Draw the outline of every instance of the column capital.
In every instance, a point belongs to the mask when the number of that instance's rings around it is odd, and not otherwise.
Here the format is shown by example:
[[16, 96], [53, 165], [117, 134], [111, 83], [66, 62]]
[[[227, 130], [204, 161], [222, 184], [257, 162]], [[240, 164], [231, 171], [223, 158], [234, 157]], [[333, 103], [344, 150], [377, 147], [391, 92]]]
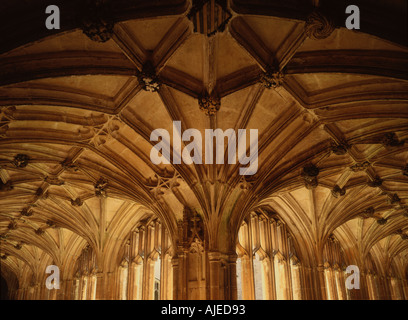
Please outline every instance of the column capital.
[[324, 272], [325, 268], [325, 266], [323, 265], [318, 265], [316, 268], [317, 271], [320, 272]]
[[179, 265], [179, 258], [178, 256], [174, 256], [171, 258], [171, 262], [172, 266], [173, 266], [175, 267]]
[[209, 262], [218, 261], [221, 259], [221, 253], [217, 251], [210, 251], [209, 253], [208, 251], [208, 256]]
[[227, 258], [228, 256], [227, 262], [230, 263], [236, 263], [238, 258], [238, 254], [235, 252], [230, 252], [229, 254], [228, 252]]

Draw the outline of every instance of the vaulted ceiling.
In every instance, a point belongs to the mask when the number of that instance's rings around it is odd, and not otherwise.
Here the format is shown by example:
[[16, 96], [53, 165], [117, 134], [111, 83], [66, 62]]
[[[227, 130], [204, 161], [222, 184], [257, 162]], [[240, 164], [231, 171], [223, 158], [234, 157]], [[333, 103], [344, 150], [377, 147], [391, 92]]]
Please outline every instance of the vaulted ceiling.
[[[44, 255], [56, 263], [63, 263], [79, 253], [87, 243], [110, 254], [116, 240], [122, 241], [138, 221], [154, 213], [162, 220], [175, 239], [185, 205], [202, 215], [209, 232], [209, 246], [231, 248], [219, 241], [225, 235], [234, 238], [243, 218], [257, 207], [269, 208], [279, 214], [296, 238], [306, 260], [312, 260], [311, 243], [321, 250], [325, 240], [334, 234], [345, 249], [360, 253], [361, 258], [374, 251], [384, 255], [384, 263], [396, 256], [408, 263], [408, 53], [399, 17], [405, 6], [404, 1], [378, 2], [378, 8], [362, 0], [360, 10], [371, 15], [363, 15], [361, 32], [347, 30], [340, 21], [344, 11], [333, 11], [333, 26], [318, 15], [319, 26], [306, 22], [315, 5], [324, 8], [329, 1], [229, 1], [229, 8], [216, 4], [220, 19], [210, 26], [201, 18], [206, 16], [200, 8], [192, 14], [190, 1], [121, 1], [113, 9], [114, 31], [107, 42], [92, 41], [76, 23], [79, 12], [74, 5], [61, 3], [62, 31], [44, 30], [43, 0], [18, 9], [14, 1], [1, 1], [0, 10], [8, 22], [13, 12], [22, 14], [1, 29], [0, 62], [0, 216], [1, 254], [9, 256], [0, 262], [15, 271], [23, 262], [35, 269], [35, 260]], [[172, 121], [181, 120], [183, 130], [194, 127], [204, 133], [205, 129], [259, 129], [259, 170], [254, 176], [244, 178], [238, 174], [239, 165], [154, 165], [149, 158], [154, 142], [149, 141], [153, 129], [163, 128], [172, 133]], [[209, 110], [199, 103], [206, 94], [220, 101], [219, 110]], [[380, 15], [396, 23], [376, 25], [373, 17]], [[322, 23], [327, 35], [318, 34]]]

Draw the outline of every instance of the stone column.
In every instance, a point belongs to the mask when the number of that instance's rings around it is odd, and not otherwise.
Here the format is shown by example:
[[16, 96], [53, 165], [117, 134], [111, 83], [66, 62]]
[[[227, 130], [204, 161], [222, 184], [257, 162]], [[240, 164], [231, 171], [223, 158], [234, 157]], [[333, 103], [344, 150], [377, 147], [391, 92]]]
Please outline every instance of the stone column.
[[387, 276], [381, 276], [380, 279], [380, 283], [381, 291], [380, 289], [381, 295], [381, 300], [387, 300], [391, 299], [391, 297], [388, 285], [388, 280]]
[[287, 270], [287, 261], [285, 257], [278, 251], [275, 255], [274, 258], [274, 265], [276, 284], [277, 291], [276, 294], [277, 299], [282, 300], [289, 300], [290, 298], [289, 294], [290, 294], [289, 288], [288, 288], [290, 284]]
[[64, 290], [64, 295], [63, 300], [74, 300], [74, 291], [73, 293], [74, 285], [74, 280], [70, 279], [67, 279], [63, 282], [65, 283]]
[[360, 289], [358, 292], [358, 299], [361, 300], [366, 300], [367, 298], [367, 286], [366, 275], [365, 271], [360, 271]]
[[400, 300], [402, 299], [401, 294], [400, 286], [399, 284], [400, 282], [398, 278], [396, 277], [392, 277], [390, 280], [390, 285], [392, 292], [392, 299], [395, 300]]
[[398, 286], [400, 298], [400, 300], [405, 300], [403, 279], [399, 278], [398, 279]]
[[16, 300], [23, 300], [23, 290], [24, 289], [20, 288], [18, 290], [17, 288], [16, 295]]
[[40, 284], [38, 283], [37, 282], [34, 286], [33, 298], [31, 299], [35, 300], [39, 300], [40, 298], [40, 291], [39, 293], [40, 289], [39, 291], [40, 287]]
[[188, 300], [187, 286], [188, 288], [187, 281], [187, 253], [183, 250], [179, 250], [177, 256], [172, 258], [173, 280], [173, 299], [178, 300]]
[[224, 297], [220, 297], [219, 291], [220, 287], [220, 271], [221, 267], [220, 262], [220, 253], [215, 251], [211, 251], [213, 252], [208, 252], [209, 269], [210, 273], [209, 284], [209, 296], [211, 300], [218, 300], [223, 298]]
[[170, 255], [166, 254], [162, 260], [161, 273], [161, 299], [164, 300], [172, 300], [173, 298], [172, 286], [173, 284], [173, 278], [172, 280], [173, 274], [171, 260], [172, 259]]
[[[57, 296], [58, 290], [56, 289], [45, 289], [49, 291], [49, 298], [50, 296], [49, 300], [57, 300]], [[34, 296], [33, 298], [35, 299]]]
[[293, 289], [292, 292], [292, 299], [295, 300], [300, 300], [304, 299], [302, 293], [301, 272], [301, 268], [300, 264], [296, 261], [291, 261], [291, 285]]
[[402, 286], [404, 295], [404, 299], [407, 300], [408, 300], [408, 281], [407, 279], [403, 279], [402, 282]]
[[383, 276], [379, 276], [377, 277], [377, 281], [379, 292], [379, 299], [382, 300], [386, 300], [387, 298], [387, 294], [385, 284], [384, 278]]
[[393, 300], [393, 292], [391, 282], [391, 278], [392, 280], [391, 276], [388, 276], [384, 277], [386, 290], [387, 294], [387, 299], [389, 300]]
[[56, 292], [56, 299], [59, 300], [65, 300], [66, 293], [67, 287], [66, 289], [68, 282], [67, 284], [67, 280], [63, 279], [61, 279], [60, 282], [60, 289], [57, 289]]
[[173, 298], [174, 300], [178, 300], [180, 295], [179, 286], [179, 260], [177, 257], [173, 257], [171, 260], [171, 265], [172, 271], [173, 277], [172, 275], [173, 281]]
[[99, 272], [97, 273], [96, 274], [96, 293], [95, 300], [102, 300], [107, 299], [107, 293], [105, 289], [105, 277], [104, 273], [100, 272]]
[[275, 296], [274, 283], [274, 276], [273, 278], [274, 273], [271, 271], [274, 269], [270, 259], [266, 256], [261, 262], [263, 275], [265, 292], [264, 293], [265, 300], [273, 300]]
[[326, 299], [334, 300], [338, 300], [337, 299], [336, 285], [334, 279], [334, 275], [332, 267], [328, 264], [325, 267], [324, 276], [325, 274], [325, 281], [326, 295]]
[[324, 267], [323, 265], [319, 265], [316, 269], [317, 277], [316, 279], [318, 291], [317, 292], [318, 294], [316, 298], [320, 300], [327, 300], [326, 290], [324, 272]]
[[233, 253], [228, 256], [227, 265], [227, 273], [228, 273], [226, 293], [225, 299], [230, 300], [237, 300], [237, 267], [236, 265], [237, 261], [237, 257], [236, 253]]
[[143, 297], [144, 300], [154, 300], [154, 274], [155, 260], [151, 258], [149, 258], [146, 260], [144, 276]]
[[252, 300], [255, 298], [254, 287], [253, 267], [251, 258], [245, 255], [246, 256], [241, 257], [242, 273], [242, 295], [244, 300]]
[[345, 282], [344, 275], [340, 268], [339, 267], [334, 270], [335, 274], [335, 281], [337, 290], [337, 294], [338, 300], [347, 300], [347, 296], [345, 290], [346, 290], [345, 286]]
[[142, 261], [135, 261], [135, 260], [130, 264], [129, 271], [129, 276], [128, 295], [128, 299], [131, 300], [140, 300], [141, 298], [140, 291], [142, 283], [141, 284], [142, 279], [141, 274], [143, 268], [143, 264]]
[[303, 292], [302, 296], [304, 297], [303, 299], [307, 300], [311, 300], [316, 299], [315, 296], [315, 291], [313, 285], [313, 273], [312, 275], [313, 269], [310, 267], [305, 267], [307, 266], [303, 267], [302, 268], [302, 275], [303, 273], [302, 282], [302, 292]]
[[373, 279], [373, 285], [375, 294], [375, 298], [376, 300], [380, 300], [380, 284], [379, 282], [380, 280], [377, 274], [374, 274], [372, 281]]

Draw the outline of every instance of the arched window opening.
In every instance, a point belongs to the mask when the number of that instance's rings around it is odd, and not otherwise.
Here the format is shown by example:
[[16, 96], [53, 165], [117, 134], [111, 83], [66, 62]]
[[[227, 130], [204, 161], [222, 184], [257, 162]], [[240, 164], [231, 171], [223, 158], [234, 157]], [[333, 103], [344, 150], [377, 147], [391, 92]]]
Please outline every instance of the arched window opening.
[[325, 285], [327, 296], [327, 300], [336, 300], [336, 292], [337, 288], [335, 282], [333, 281], [334, 279], [332, 269], [329, 263], [326, 262], [324, 266], [324, 273]]
[[[161, 261], [162, 264], [161, 268], [163, 271], [161, 274], [160, 282], [161, 281], [162, 292], [160, 292], [161, 298], [163, 300], [172, 300], [173, 298], [173, 283], [172, 260], [172, 256], [168, 250], [166, 253], [162, 254], [163, 257]], [[167, 284], [169, 285], [164, 285]]]
[[391, 273], [389, 278], [390, 283], [391, 295], [392, 300], [402, 300], [403, 298], [403, 294], [402, 290], [401, 281], [399, 278], [398, 274], [397, 269], [394, 264], [395, 263], [391, 263]]
[[341, 247], [339, 241], [332, 234], [328, 239], [323, 249], [324, 271], [324, 279], [325, 283], [326, 295], [328, 300], [342, 300], [349, 299], [349, 293], [345, 286], [346, 276], [342, 270], [346, 264], [344, 257], [344, 253]]
[[287, 279], [288, 277], [286, 267], [286, 261], [284, 256], [278, 251], [275, 255], [274, 258], [274, 268], [275, 270], [274, 275], [275, 273], [276, 299], [279, 300], [287, 300], [289, 299], [288, 294], [288, 284]]
[[301, 273], [300, 263], [299, 259], [294, 255], [293, 254], [290, 260], [290, 266], [291, 270], [290, 270], [292, 282], [291, 284], [293, 292], [293, 300], [302, 300], [302, 294]]
[[76, 268], [74, 284], [74, 299], [79, 300], [92, 300], [96, 299], [96, 293], [97, 279], [95, 273], [97, 269], [96, 256], [92, 248], [88, 244], [82, 251], [76, 262]]
[[82, 278], [82, 287], [81, 296], [81, 300], [87, 300], [87, 296], [88, 282], [88, 277], [87, 275], [83, 275]]
[[126, 260], [124, 260], [121, 265], [119, 269], [119, 276], [120, 274], [119, 284], [120, 300], [127, 300], [128, 298], [127, 292], [128, 290], [128, 276], [129, 272], [128, 263]]
[[97, 281], [97, 277], [95, 273], [92, 273], [91, 277], [90, 278], [90, 288], [91, 286], [90, 295], [90, 300], [96, 300]]
[[239, 258], [238, 256], [236, 265], [237, 275], [237, 300], [243, 300], [242, 290], [242, 261], [240, 257]]
[[278, 299], [285, 300], [302, 298], [301, 279], [302, 275], [300, 262], [297, 257], [296, 251], [293, 244], [293, 239], [288, 232], [286, 225], [278, 218], [276, 214], [272, 214], [264, 210], [260, 210], [252, 213], [244, 220], [238, 233], [237, 253], [238, 257], [237, 262], [237, 281], [238, 299], [250, 299], [261, 300]]
[[123, 259], [129, 262], [126, 271], [122, 270], [124, 280], [126, 275], [127, 286], [121, 288], [122, 295], [126, 293], [128, 300], [149, 300], [172, 299], [172, 288], [173, 282], [170, 250], [171, 252], [171, 242], [167, 231], [157, 218], [151, 217], [152, 218], [141, 221], [130, 234], [123, 253]]
[[154, 300], [160, 300], [160, 293], [161, 275], [161, 261], [160, 256], [159, 256], [155, 263], [154, 272]]
[[378, 289], [378, 285], [377, 281], [378, 281], [377, 273], [377, 269], [372, 257], [369, 253], [366, 262], [367, 274], [366, 279], [368, 291], [368, 295], [370, 300], [378, 300], [379, 298]]
[[80, 294], [79, 296], [80, 290], [80, 277], [78, 273], [75, 277], [74, 284], [74, 300], [80, 300]]
[[262, 263], [258, 254], [257, 253], [254, 255], [253, 264], [254, 275], [255, 295], [255, 300], [264, 300], [265, 298], [264, 290], [263, 286], [264, 282], [264, 276], [263, 272]]

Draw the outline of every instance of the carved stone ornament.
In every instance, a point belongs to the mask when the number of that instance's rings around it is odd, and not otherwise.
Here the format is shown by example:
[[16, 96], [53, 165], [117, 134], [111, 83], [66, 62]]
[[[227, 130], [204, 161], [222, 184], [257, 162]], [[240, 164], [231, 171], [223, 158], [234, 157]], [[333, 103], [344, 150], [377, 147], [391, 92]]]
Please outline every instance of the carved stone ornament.
[[62, 162], [61, 165], [63, 169], [69, 171], [73, 172], [77, 172], [79, 169], [80, 168], [71, 161], [67, 160], [66, 160]]
[[371, 165], [370, 162], [367, 161], [363, 162], [357, 163], [351, 166], [350, 165], [350, 169], [354, 172], [358, 172], [366, 170]]
[[[192, 22], [194, 26], [194, 32], [203, 34], [209, 37], [214, 35], [219, 32], [223, 32], [232, 17], [232, 15], [228, 9], [226, 0], [215, 0], [213, 7], [209, 0], [192, 0], [192, 7], [188, 15], [188, 17]], [[204, 24], [203, 22], [207, 22]]]
[[207, 116], [214, 116], [220, 109], [221, 105], [221, 101], [219, 97], [218, 97], [214, 94], [208, 95], [210, 94], [205, 94], [200, 97], [199, 98], [199, 106], [200, 110], [204, 111]]
[[9, 223], [8, 228], [10, 230], [16, 230], [17, 228], [17, 222], [13, 220]]
[[51, 220], [47, 220], [46, 223], [48, 227], [52, 228], [56, 228], [57, 226], [55, 222]]
[[370, 207], [366, 209], [360, 214], [360, 218], [361, 217], [364, 219], [370, 218], [374, 216], [375, 210], [373, 207]]
[[308, 165], [303, 168], [303, 172], [302, 176], [305, 177], [317, 177], [320, 172], [319, 168], [318, 168], [314, 165]]
[[37, 189], [35, 194], [39, 199], [44, 200], [48, 199], [49, 196], [49, 192], [40, 187], [40, 188]]
[[392, 133], [387, 133], [383, 138], [381, 142], [382, 143], [384, 147], [388, 148], [397, 147], [404, 145], [405, 141], [400, 141], [395, 133], [391, 132]]
[[381, 218], [377, 220], [377, 223], [381, 225], [385, 225], [386, 224], [388, 220], [384, 218]]
[[284, 81], [284, 74], [280, 71], [275, 71], [271, 70], [261, 74], [260, 79], [261, 84], [266, 88], [269, 89], [273, 88], [277, 88], [283, 85]]
[[401, 200], [400, 197], [396, 194], [394, 194], [390, 196], [389, 203], [393, 205], [398, 204], [402, 201]]
[[2, 106], [1, 108], [0, 106], [0, 137], [6, 137], [10, 122], [15, 119], [14, 118], [13, 115], [16, 110], [16, 108], [15, 106], [9, 107]]
[[86, 0], [83, 7], [81, 11], [83, 13], [81, 21], [83, 31], [90, 39], [94, 41], [103, 43], [111, 39], [113, 35], [114, 31], [114, 23], [112, 15], [112, 10], [106, 0]]
[[317, 187], [318, 186], [318, 182], [317, 177], [320, 171], [316, 166], [312, 165], [308, 165], [303, 168], [302, 174], [301, 174], [303, 178], [305, 183], [305, 187], [308, 189], [312, 189]]
[[60, 186], [65, 184], [66, 183], [62, 180], [56, 177], [52, 177], [48, 176], [46, 177], [45, 177], [44, 181], [51, 185], [56, 186]]
[[251, 179], [250, 178], [243, 176], [241, 176], [239, 184], [240, 188], [244, 190], [250, 190], [253, 186], [254, 182], [249, 180]]
[[10, 180], [5, 183], [0, 179], [0, 192], [4, 192], [13, 190], [13, 188], [14, 188], [12, 183], [11, 180]]
[[149, 177], [147, 180], [146, 185], [155, 196], [160, 196], [164, 195], [166, 190], [171, 190], [180, 186], [180, 183], [183, 179], [180, 174], [176, 171], [170, 172], [166, 167], [160, 175], [155, 173], [154, 177]]
[[24, 154], [17, 154], [14, 158], [12, 162], [17, 168], [25, 168], [28, 164], [30, 159], [29, 156], [28, 156]]
[[406, 165], [402, 170], [403, 175], [408, 176], [408, 164], [406, 164]]
[[43, 235], [45, 231], [41, 228], [39, 228], [35, 230], [35, 232], [36, 234], [41, 236], [42, 235]]
[[95, 195], [98, 197], [107, 197], [107, 192], [106, 190], [108, 185], [108, 181], [104, 178], [100, 178], [96, 183], [94, 186], [95, 191]]
[[332, 195], [337, 198], [340, 196], [344, 196], [346, 193], [346, 188], [341, 188], [337, 185], [335, 185], [332, 190]]
[[180, 224], [180, 230], [184, 245], [188, 246], [196, 239], [203, 243], [204, 239], [204, 229], [203, 222], [200, 215], [195, 212], [186, 206], [183, 211], [183, 220]]
[[345, 155], [347, 152], [349, 148], [349, 146], [344, 144], [337, 144], [333, 142], [331, 145], [331, 151], [336, 155]]
[[382, 179], [377, 176], [378, 177], [375, 177], [373, 181], [369, 181], [367, 184], [368, 186], [373, 188], [378, 187], [380, 187], [382, 185], [383, 181]]
[[71, 199], [70, 202], [71, 200], [71, 205], [74, 206], [79, 207], [83, 205], [83, 201], [79, 198], [74, 199], [76, 200]]
[[138, 80], [139, 82], [142, 86], [145, 91], [150, 92], [155, 92], [159, 91], [161, 83], [161, 82], [158, 76], [154, 67], [150, 61], [148, 61], [143, 67], [142, 71], [138, 74]]
[[305, 34], [311, 39], [316, 40], [325, 39], [329, 37], [333, 32], [335, 30], [335, 26], [333, 22], [318, 10], [316, 10], [307, 17], [305, 27]]
[[93, 126], [83, 127], [84, 130], [92, 134], [92, 136], [89, 140], [89, 144], [90, 144], [97, 148], [105, 144], [112, 139], [117, 137], [117, 134], [120, 129], [120, 121], [118, 115], [109, 115], [105, 123], [99, 125]]
[[33, 211], [32, 210], [28, 208], [24, 208], [21, 212], [21, 215], [24, 216], [29, 217], [33, 215]]
[[37, 197], [41, 197], [44, 193], [44, 189], [40, 187], [36, 190], [35, 194]]

